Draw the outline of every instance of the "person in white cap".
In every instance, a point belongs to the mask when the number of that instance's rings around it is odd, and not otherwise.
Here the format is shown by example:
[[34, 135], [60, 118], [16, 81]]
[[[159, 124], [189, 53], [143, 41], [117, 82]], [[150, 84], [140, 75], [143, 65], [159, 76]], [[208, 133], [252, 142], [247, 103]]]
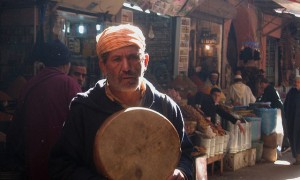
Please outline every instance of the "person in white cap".
[[253, 103], [257, 100], [256, 99], [251, 90], [250, 87], [243, 83], [242, 78], [242, 76], [238, 74], [239, 75], [235, 75], [234, 79], [234, 83], [229, 87], [229, 89], [227, 97], [227, 101], [231, 102], [232, 105], [236, 105], [247, 106], [251, 103]]

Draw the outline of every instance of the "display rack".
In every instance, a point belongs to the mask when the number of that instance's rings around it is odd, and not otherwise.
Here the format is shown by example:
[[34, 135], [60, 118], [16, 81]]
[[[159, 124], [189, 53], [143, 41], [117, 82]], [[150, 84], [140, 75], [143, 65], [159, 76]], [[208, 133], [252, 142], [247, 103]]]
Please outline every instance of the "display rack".
[[175, 55], [174, 74], [175, 77], [180, 74], [182, 74], [182, 73], [187, 75], [188, 71], [189, 59], [190, 33], [191, 24], [191, 20], [190, 18], [182, 17], [178, 17], [177, 19], [177, 23], [176, 34], [178, 34], [178, 36], [176, 36]]
[[274, 72], [277, 72], [278, 64], [278, 56], [277, 43], [275, 38], [269, 37], [267, 39], [267, 43], [266, 60], [266, 77], [269, 81], [270, 82], [274, 82], [277, 86], [277, 83], [275, 75], [278, 75]]

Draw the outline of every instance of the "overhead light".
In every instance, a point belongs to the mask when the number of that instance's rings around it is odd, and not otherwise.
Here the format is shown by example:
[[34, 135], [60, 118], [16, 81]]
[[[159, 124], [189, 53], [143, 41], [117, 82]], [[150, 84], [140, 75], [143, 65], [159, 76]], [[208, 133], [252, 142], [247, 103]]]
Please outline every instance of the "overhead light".
[[210, 50], [211, 46], [210, 48], [210, 45], [205, 45], [205, 49], [208, 50]]
[[300, 13], [299, 13], [296, 11], [290, 10], [286, 8], [278, 8], [273, 10], [276, 11], [274, 12], [281, 14], [286, 13], [295, 15], [296, 17], [300, 17]]
[[65, 34], [66, 28], [66, 24], [63, 24], [63, 27], [62, 32], [64, 32]]
[[96, 30], [99, 31], [101, 30], [101, 25], [100, 24], [96, 24]]
[[122, 5], [126, 7], [129, 8], [143, 12], [143, 11], [139, 6], [128, 3], [124, 2], [126, 3], [122, 3], [124, 4]]
[[144, 11], [143, 9], [136, 5], [128, 3], [124, 2], [126, 3], [123, 3], [123, 7], [124, 6], [128, 8], [136, 10], [147, 13], [151, 13], [150, 12], [148, 9]]
[[79, 25], [78, 27], [78, 31], [81, 35], [82, 34], [85, 32], [85, 28], [84, 25]]
[[281, 13], [284, 13], [286, 10], [286, 8], [278, 8], [273, 10], [277, 13], [283, 14]]

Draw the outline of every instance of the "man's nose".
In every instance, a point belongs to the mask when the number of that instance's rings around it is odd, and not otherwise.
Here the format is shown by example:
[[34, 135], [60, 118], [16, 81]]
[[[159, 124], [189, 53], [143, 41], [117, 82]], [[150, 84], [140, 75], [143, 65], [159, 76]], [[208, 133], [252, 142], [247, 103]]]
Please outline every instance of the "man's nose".
[[84, 79], [84, 75], [81, 74], [79, 77], [80, 80], [82, 81]]
[[123, 57], [121, 62], [122, 70], [126, 71], [130, 69], [131, 68], [131, 64], [128, 58], [124, 57]]

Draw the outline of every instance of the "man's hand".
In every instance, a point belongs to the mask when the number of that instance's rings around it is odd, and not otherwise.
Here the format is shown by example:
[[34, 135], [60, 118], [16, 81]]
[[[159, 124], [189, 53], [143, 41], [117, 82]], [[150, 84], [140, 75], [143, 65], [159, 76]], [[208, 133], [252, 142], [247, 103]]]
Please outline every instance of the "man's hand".
[[175, 169], [172, 175], [168, 177], [168, 179], [166, 180], [185, 180], [186, 179], [184, 175], [179, 169]]
[[244, 134], [245, 134], [245, 130], [243, 126], [239, 120], [237, 123], [237, 124], [239, 127], [240, 131]]

